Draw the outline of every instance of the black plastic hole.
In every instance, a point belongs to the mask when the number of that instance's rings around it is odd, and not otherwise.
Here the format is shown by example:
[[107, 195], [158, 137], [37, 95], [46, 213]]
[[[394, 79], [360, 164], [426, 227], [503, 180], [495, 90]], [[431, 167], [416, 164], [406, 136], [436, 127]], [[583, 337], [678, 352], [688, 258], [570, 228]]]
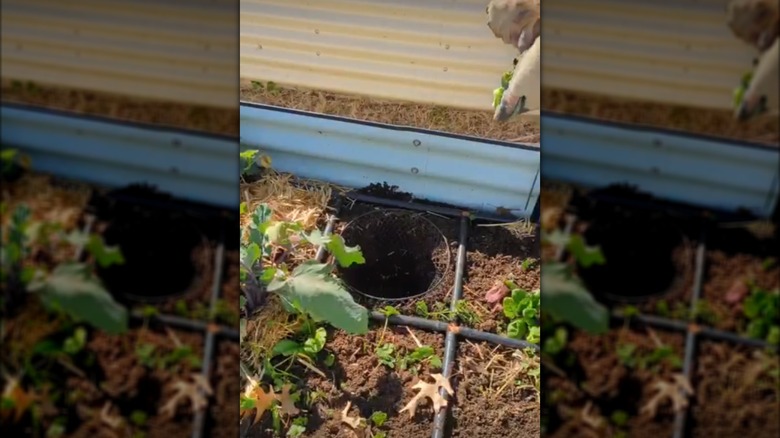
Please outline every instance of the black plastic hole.
[[[588, 245], [600, 247], [607, 263], [586, 267], [578, 266], [578, 273], [587, 288], [596, 296], [610, 300], [623, 301], [636, 301], [672, 292], [685, 276], [687, 268], [688, 250], [683, 234], [672, 222], [658, 218], [653, 218], [637, 215], [617, 215], [611, 218], [599, 218], [590, 223], [583, 236]], [[681, 254], [680, 248], [684, 248]]]
[[436, 225], [426, 218], [424, 213], [411, 212], [404, 210], [376, 210], [357, 217], [344, 228], [342, 235], [348, 245], [359, 245], [365, 258], [366, 263], [339, 270], [345, 284], [355, 291], [369, 297], [384, 300], [397, 300], [410, 298], [422, 295], [436, 288], [443, 279], [450, 263], [450, 253], [447, 239]]
[[111, 221], [103, 233], [103, 237], [107, 245], [118, 245], [125, 260], [124, 264], [97, 269], [97, 273], [108, 290], [117, 297], [133, 301], [155, 301], [185, 294], [200, 280], [199, 273], [204, 271], [198, 264], [207, 246], [199, 230], [183, 217], [176, 218], [162, 212], [150, 213], [139, 212], [123, 217], [118, 217]]

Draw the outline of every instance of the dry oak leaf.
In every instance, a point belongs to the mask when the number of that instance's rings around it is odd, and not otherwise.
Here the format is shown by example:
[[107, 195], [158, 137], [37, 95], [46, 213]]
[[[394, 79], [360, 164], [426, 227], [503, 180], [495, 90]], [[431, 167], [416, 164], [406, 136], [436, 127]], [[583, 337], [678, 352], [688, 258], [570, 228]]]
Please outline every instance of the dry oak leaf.
[[440, 388], [444, 388], [451, 397], [454, 393], [449, 381], [441, 374], [432, 374], [431, 377], [436, 381], [432, 384], [421, 380], [412, 387], [420, 390], [404, 408], [399, 411], [399, 413], [409, 410], [410, 417], [414, 417], [416, 410], [418, 404], [423, 397], [427, 397], [432, 401], [435, 412], [438, 412], [442, 407], [447, 406], [447, 402], [439, 393]]
[[294, 404], [289, 392], [292, 385], [286, 383], [282, 388], [281, 394], [276, 396], [276, 399], [280, 402], [280, 406], [283, 413], [292, 416], [297, 415], [300, 411]]
[[193, 411], [198, 411], [206, 407], [207, 401], [203, 393], [209, 396], [213, 394], [210, 384], [202, 374], [196, 374], [194, 373], [190, 376], [193, 382], [189, 382], [182, 380], [178, 380], [173, 383], [176, 392], [170, 398], [160, 409], [158, 413], [172, 419], [175, 415], [176, 409], [182, 399], [189, 399]]
[[673, 374], [673, 382], [668, 382], [660, 380], [655, 383], [652, 387], [658, 392], [641, 408], [640, 413], [647, 414], [652, 418], [656, 416], [659, 405], [665, 399], [671, 399], [673, 406], [673, 411], [677, 413], [688, 407], [688, 399], [694, 392], [688, 379], [683, 374]]
[[13, 406], [9, 408], [3, 408], [0, 412], [0, 418], [5, 420], [13, 413], [14, 422], [18, 422], [31, 404], [39, 398], [33, 393], [29, 393], [20, 386], [18, 378], [11, 377], [6, 375], [6, 384], [2, 395], [4, 399], [8, 399], [13, 402]]
[[[253, 425], [259, 422], [265, 411], [269, 409], [277, 398], [272, 386], [267, 393], [264, 391], [257, 380], [250, 379], [250, 383], [245, 390], [244, 396], [254, 401], [255, 403], [255, 417], [252, 423]], [[250, 413], [253, 409], [241, 409], [240, 416], [242, 419]]]
[[351, 403], [352, 402], [348, 401], [345, 407], [341, 412], [341, 422], [347, 424], [353, 429], [357, 429], [361, 426], [361, 422], [362, 418], [360, 416], [356, 417], [349, 417], [348, 413], [351, 407]]

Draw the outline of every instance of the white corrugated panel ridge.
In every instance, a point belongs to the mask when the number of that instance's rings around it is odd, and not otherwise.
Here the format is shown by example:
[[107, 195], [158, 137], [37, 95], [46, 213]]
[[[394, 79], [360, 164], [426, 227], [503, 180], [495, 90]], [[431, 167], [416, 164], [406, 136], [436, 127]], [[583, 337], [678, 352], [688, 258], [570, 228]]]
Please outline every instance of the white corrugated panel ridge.
[[543, 87], [563, 89], [645, 101], [720, 109], [732, 109], [732, 91], [744, 73], [750, 70], [756, 51], [733, 36], [726, 23], [725, 7], [729, 0], [682, 0], [678, 1], [600, 0], [584, 2], [573, 0], [548, 0], [543, 3], [542, 31], [545, 37], [543, 60]]
[[238, 75], [236, 70], [237, 40], [235, 33], [237, 0], [175, 0], [163, 2], [148, 0], [86, 0], [75, 2], [44, 0], [2, 0], [2, 78], [101, 92], [106, 92], [174, 102], [220, 107], [234, 107], [237, 96], [235, 89]]
[[241, 78], [361, 95], [470, 109], [490, 109], [493, 89], [497, 86], [502, 73], [511, 67], [516, 50], [496, 39], [486, 25], [485, 0], [321, 0], [312, 1], [262, 0], [241, 0], [240, 48]]

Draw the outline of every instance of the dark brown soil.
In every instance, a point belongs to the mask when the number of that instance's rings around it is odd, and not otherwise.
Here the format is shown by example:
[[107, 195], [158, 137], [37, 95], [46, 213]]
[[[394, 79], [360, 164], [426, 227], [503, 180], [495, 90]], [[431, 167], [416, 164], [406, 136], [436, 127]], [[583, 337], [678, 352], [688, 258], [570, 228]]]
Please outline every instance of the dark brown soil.
[[239, 363], [239, 343], [224, 341], [219, 344], [212, 366], [212, 388], [214, 392], [214, 397], [209, 413], [208, 429], [204, 436], [222, 438], [235, 438], [239, 436], [239, 405], [236, 400], [237, 394], [241, 394]]
[[375, 210], [353, 219], [341, 231], [342, 238], [359, 246], [365, 259], [365, 263], [340, 270], [341, 277], [347, 285], [364, 294], [380, 299], [404, 299], [418, 296], [436, 287], [450, 267], [449, 262], [451, 258], [447, 253], [448, 244], [445, 238], [432, 222], [426, 219], [424, 214], [403, 210]]
[[[495, 332], [503, 330], [505, 325], [505, 318], [501, 312], [493, 312], [490, 305], [485, 301], [485, 295], [495, 284], [511, 279], [521, 288], [530, 292], [540, 287], [540, 251], [537, 240], [532, 236], [523, 236], [512, 230], [502, 227], [481, 227], [477, 226], [470, 229], [466, 260], [466, 267], [463, 290], [464, 299], [473, 305], [473, 310], [479, 315], [479, 321], [475, 321], [476, 328], [486, 331]], [[527, 265], [524, 269], [523, 263], [529, 259], [535, 260], [533, 264]]]
[[711, 342], [703, 342], [700, 347], [693, 382], [695, 386], [696, 395], [691, 407], [691, 436], [695, 438], [715, 437], [730, 438], [748, 437], [763, 438], [778, 437], [780, 432], [780, 383], [778, 357], [758, 350]]
[[[397, 351], [405, 354], [417, 348], [416, 342], [406, 329], [389, 327], [383, 337], [381, 328], [374, 329], [364, 336], [356, 337], [337, 331], [330, 331], [323, 358], [330, 352], [336, 357], [332, 367], [327, 367], [321, 361], [316, 365], [329, 377], [325, 378], [307, 369], [298, 366], [293, 373], [302, 380], [294, 391], [302, 389], [309, 394], [317, 394], [316, 401], [309, 406], [299, 403], [295, 404], [309, 420], [303, 437], [318, 438], [355, 438], [349, 427], [341, 422], [341, 412], [349, 401], [353, 405], [348, 416], [368, 418], [375, 412], [385, 412], [388, 421], [378, 430], [386, 431], [389, 437], [421, 437], [431, 435], [434, 414], [430, 402], [420, 404], [413, 418], [409, 417], [408, 412], [398, 413], [413, 397], [418, 392], [411, 387], [421, 378], [426, 378], [431, 373], [442, 372], [425, 361], [415, 373], [410, 370], [391, 369], [379, 363], [374, 351], [382, 336], [381, 344], [392, 343]], [[412, 329], [414, 335], [421, 344], [432, 347], [439, 358], [443, 357], [443, 336]], [[275, 437], [270, 420], [270, 415], [266, 415], [263, 421], [251, 429], [250, 436], [258, 438]]]
[[[528, 378], [528, 372], [539, 364], [524, 363], [523, 359], [511, 359], [512, 351], [486, 343], [459, 343], [459, 359], [456, 365], [458, 372], [453, 380], [457, 398], [452, 407], [451, 438], [491, 438], [505, 436], [510, 430], [513, 437], [524, 438], [537, 438], [540, 432], [540, 409], [538, 395], [535, 389], [521, 386], [534, 385], [533, 378]], [[518, 367], [528, 366], [528, 369]]]
[[703, 322], [720, 329], [741, 333], [745, 332], [748, 321], [743, 312], [742, 304], [751, 292], [748, 283], [752, 282], [759, 288], [768, 291], [776, 290], [780, 285], [780, 268], [776, 259], [772, 260], [747, 253], [730, 254], [722, 250], [715, 249], [707, 252], [705, 260], [705, 279], [702, 290], [702, 296], [707, 308], [702, 309], [700, 317]]
[[2, 102], [11, 102], [102, 117], [109, 117], [117, 120], [158, 125], [206, 132], [237, 137], [239, 130], [239, 109], [228, 109], [148, 100], [114, 94], [41, 85], [3, 79], [2, 84]]
[[[542, 371], [542, 382], [543, 412], [547, 412], [545, 437], [591, 436], [596, 437], [612, 436], [645, 437], [667, 437], [672, 435], [674, 415], [668, 402], [661, 404], [656, 417], [652, 418], [639, 414], [640, 409], [654, 396], [653, 385], [659, 379], [670, 381], [673, 374], [680, 371], [684, 347], [684, 336], [658, 331], [654, 332], [663, 344], [671, 347], [678, 362], [667, 360], [646, 368], [626, 366], [618, 354], [618, 345], [633, 344], [635, 349], [631, 357], [647, 357], [658, 347], [646, 330], [616, 328], [601, 337], [570, 331], [570, 340], [564, 353], [556, 357], [555, 365], [568, 376], [564, 378], [547, 366]], [[620, 427], [609, 421], [618, 410], [628, 415], [626, 424]], [[602, 425], [594, 427], [583, 421], [583, 411], [590, 418]], [[590, 411], [584, 410], [590, 402]]]
[[[416, 303], [420, 301], [425, 302], [428, 308], [432, 310], [437, 307], [449, 308], [452, 289], [454, 283], [455, 257], [458, 245], [459, 225], [457, 220], [426, 213], [414, 213], [424, 217], [436, 226], [445, 237], [447, 246], [439, 245], [432, 250], [424, 245], [419, 250], [411, 246], [408, 251], [423, 254], [428, 254], [428, 266], [444, 266], [449, 256], [449, 269], [441, 273], [442, 279], [434, 289], [419, 297], [402, 301], [388, 301], [372, 299], [359, 294], [354, 294], [357, 301], [371, 308], [378, 308], [388, 305], [395, 306], [402, 314], [414, 314]], [[341, 233], [349, 222], [360, 215], [379, 208], [365, 203], [356, 203], [344, 207], [339, 215], [340, 222], [336, 226], [335, 233]], [[347, 245], [355, 245], [354, 239], [346, 237], [345, 241]], [[365, 243], [361, 248], [366, 256], [367, 261], [371, 258], [366, 252]], [[413, 241], [409, 243], [419, 245], [425, 243], [422, 241]], [[438, 232], [429, 238], [437, 238]], [[382, 245], [390, 243], [382, 241]], [[362, 238], [369, 237], [367, 233]]]
[[[82, 350], [75, 354], [64, 354], [58, 357], [32, 353], [32, 346], [38, 352], [59, 348], [68, 336], [72, 335], [74, 327], [42, 310], [34, 299], [20, 313], [5, 321], [3, 366], [15, 373], [25, 369], [21, 382], [25, 390], [43, 398], [37, 404], [42, 414], [40, 429], [33, 425], [29, 411], [23, 415], [20, 423], [7, 425], [12, 436], [28, 436], [41, 433], [56, 423], [63, 422], [65, 437], [112, 436], [153, 436], [187, 437], [192, 433], [192, 411], [188, 404], [179, 405], [174, 418], [170, 419], [157, 412], [175, 392], [174, 383], [179, 380], [191, 381], [189, 376], [200, 369], [203, 352], [203, 335], [160, 328], [135, 328], [123, 335], [113, 337], [87, 328], [87, 342]], [[113, 430], [100, 422], [100, 411], [109, 403], [108, 417], [122, 419], [124, 423]], [[34, 372], [28, 368], [20, 368], [26, 359], [36, 364]]]

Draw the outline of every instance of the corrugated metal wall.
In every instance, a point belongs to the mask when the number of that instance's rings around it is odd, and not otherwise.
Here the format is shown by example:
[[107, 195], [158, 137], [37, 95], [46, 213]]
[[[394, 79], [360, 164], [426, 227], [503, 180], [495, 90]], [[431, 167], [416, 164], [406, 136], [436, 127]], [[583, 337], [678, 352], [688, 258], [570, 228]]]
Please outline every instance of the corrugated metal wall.
[[732, 109], [732, 91], [744, 73], [751, 69], [755, 51], [734, 37], [726, 24], [725, 7], [729, 0], [669, 0], [651, 1], [629, 0], [595, 0], [586, 2], [575, 0], [544, 0], [542, 7], [542, 32], [545, 38], [543, 49], [543, 87], [564, 89], [646, 101], [721, 109]]
[[517, 217], [530, 217], [538, 198], [539, 150], [533, 147], [503, 142], [483, 140], [455, 135], [445, 135], [432, 131], [349, 120], [334, 116], [319, 115], [246, 103], [241, 104], [241, 146], [245, 149], [260, 149], [271, 156], [275, 169], [300, 176], [357, 188], [373, 183], [386, 182], [418, 197], [493, 214], [505, 209]]
[[318, 89], [471, 109], [491, 109], [492, 89], [498, 86], [501, 73], [510, 68], [516, 51], [495, 38], [487, 26], [486, 0], [301, 0], [241, 0], [240, 48], [241, 76], [246, 79], [275, 82]]
[[79, 116], [48, 109], [33, 109], [18, 105], [3, 104], [0, 108], [1, 134], [5, 147], [19, 148], [31, 157], [34, 170], [95, 184], [117, 187], [132, 183], [146, 182], [184, 199], [235, 209], [238, 204], [237, 176], [239, 171], [235, 141], [229, 137], [211, 136], [175, 129], [161, 128], [94, 117]]
[[237, 56], [236, 13], [237, 0], [170, 0], [163, 2], [148, 0], [82, 0], [75, 2], [52, 0], [2, 0], [2, 79], [10, 79], [183, 103], [235, 108], [238, 97], [236, 88], [237, 74], [235, 60]]

